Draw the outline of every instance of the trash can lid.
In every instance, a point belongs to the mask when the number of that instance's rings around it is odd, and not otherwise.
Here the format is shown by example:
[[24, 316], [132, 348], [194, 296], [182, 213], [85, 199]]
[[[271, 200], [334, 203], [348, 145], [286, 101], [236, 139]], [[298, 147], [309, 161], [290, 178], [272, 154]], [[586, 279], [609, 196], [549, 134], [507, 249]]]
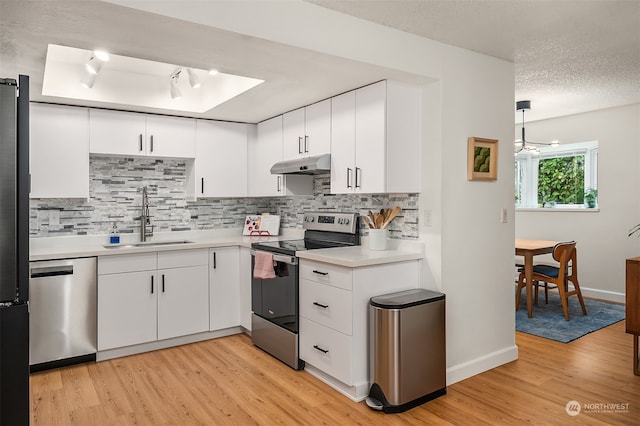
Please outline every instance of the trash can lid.
[[442, 300], [445, 300], [445, 294], [424, 289], [412, 289], [404, 291], [382, 295], [372, 297], [370, 300], [370, 305], [376, 307], [390, 309], [401, 309]]

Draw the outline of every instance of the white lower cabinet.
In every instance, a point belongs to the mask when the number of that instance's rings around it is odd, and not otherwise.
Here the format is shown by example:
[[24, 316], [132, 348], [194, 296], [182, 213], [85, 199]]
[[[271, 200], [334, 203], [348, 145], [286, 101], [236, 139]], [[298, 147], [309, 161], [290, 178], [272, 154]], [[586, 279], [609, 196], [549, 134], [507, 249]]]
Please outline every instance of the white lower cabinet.
[[209, 302], [210, 306], [209, 331], [218, 330], [241, 325], [240, 310], [240, 290], [239, 275], [240, 271], [239, 252], [239, 248], [235, 246], [233, 247], [221, 247], [209, 249], [209, 263], [210, 267], [209, 282]]
[[240, 324], [245, 330], [251, 331], [251, 316], [252, 312], [251, 303], [251, 288], [252, 284], [251, 265], [252, 260], [251, 255], [251, 249], [244, 247], [240, 247], [240, 268], [239, 272], [240, 294]]
[[300, 356], [312, 369], [307, 369], [313, 374], [324, 375], [336, 380], [324, 380], [329, 384], [358, 401], [367, 395], [371, 382], [369, 375], [368, 318], [369, 299], [374, 296], [420, 287], [419, 270], [419, 261], [407, 261], [355, 268], [344, 267], [305, 259], [300, 259]]
[[208, 298], [208, 249], [186, 250], [126, 255], [102, 256], [98, 258], [98, 350], [102, 351], [201, 332], [208, 330], [209, 307]]

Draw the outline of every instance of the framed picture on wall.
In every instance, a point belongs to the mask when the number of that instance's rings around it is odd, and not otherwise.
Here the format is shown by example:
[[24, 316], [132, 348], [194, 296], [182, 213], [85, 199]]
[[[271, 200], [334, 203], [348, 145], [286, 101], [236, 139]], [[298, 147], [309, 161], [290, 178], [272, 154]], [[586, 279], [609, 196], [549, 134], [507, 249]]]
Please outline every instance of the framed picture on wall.
[[498, 140], [475, 137], [468, 137], [468, 152], [467, 175], [468, 180], [497, 180]]

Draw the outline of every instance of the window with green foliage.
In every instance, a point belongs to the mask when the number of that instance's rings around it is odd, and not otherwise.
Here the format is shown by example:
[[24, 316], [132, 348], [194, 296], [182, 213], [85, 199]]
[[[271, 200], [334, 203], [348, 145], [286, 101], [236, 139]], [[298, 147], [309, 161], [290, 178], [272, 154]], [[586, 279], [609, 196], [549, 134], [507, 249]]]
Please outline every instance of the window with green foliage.
[[556, 147], [542, 147], [537, 154], [523, 151], [516, 156], [515, 167], [515, 201], [517, 207], [538, 208], [568, 207], [573, 208], [594, 207], [594, 203], [590, 202], [589, 198], [594, 198], [597, 194], [597, 163], [598, 145], [596, 141], [587, 143], [567, 144]]

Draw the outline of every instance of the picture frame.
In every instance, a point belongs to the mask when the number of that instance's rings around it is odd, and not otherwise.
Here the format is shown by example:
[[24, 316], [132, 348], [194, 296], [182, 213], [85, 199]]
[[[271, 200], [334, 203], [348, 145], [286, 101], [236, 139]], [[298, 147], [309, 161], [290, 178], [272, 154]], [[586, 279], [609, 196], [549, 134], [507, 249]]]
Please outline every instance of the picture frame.
[[498, 140], [475, 137], [468, 137], [468, 144], [467, 179], [471, 181], [473, 180], [488, 181], [497, 180]]

